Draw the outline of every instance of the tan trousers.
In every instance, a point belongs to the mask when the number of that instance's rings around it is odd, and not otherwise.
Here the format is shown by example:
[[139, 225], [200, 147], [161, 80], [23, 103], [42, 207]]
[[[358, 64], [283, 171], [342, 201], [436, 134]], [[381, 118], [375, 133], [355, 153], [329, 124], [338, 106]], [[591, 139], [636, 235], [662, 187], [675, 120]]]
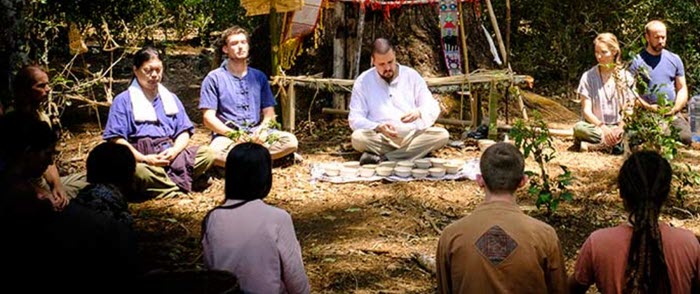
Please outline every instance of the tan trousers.
[[379, 155], [383, 155], [389, 160], [395, 161], [400, 160], [413, 160], [421, 158], [430, 152], [445, 146], [449, 139], [449, 134], [444, 128], [436, 127], [431, 127], [424, 130], [415, 131], [411, 131], [406, 137], [398, 139], [393, 139], [386, 136], [373, 130], [362, 129], [354, 131], [351, 137], [352, 147], [359, 152], [369, 152]]
[[[173, 193], [179, 192], [180, 188], [168, 177], [166, 172], [163, 167], [149, 165], [142, 163], [137, 163], [134, 178], [134, 190], [148, 199], [153, 198], [157, 198], [173, 196]], [[193, 173], [193, 181], [204, 174], [213, 164], [215, 158], [215, 154], [208, 146], [199, 146], [194, 162]]]
[[[64, 190], [68, 199], [73, 199], [77, 196], [78, 192], [88, 185], [86, 175], [83, 171], [78, 173], [70, 174], [59, 178], [64, 187]], [[49, 192], [51, 190], [46, 180], [42, 177], [40, 180], [40, 185]]]
[[[288, 132], [280, 131], [275, 132], [279, 139], [274, 143], [268, 147], [272, 160], [278, 159], [295, 152], [298, 148], [298, 140], [294, 135]], [[218, 136], [214, 139], [213, 139], [209, 146], [217, 155], [217, 165], [221, 165], [223, 167], [228, 153], [235, 145], [233, 141], [227, 137], [223, 136]]]

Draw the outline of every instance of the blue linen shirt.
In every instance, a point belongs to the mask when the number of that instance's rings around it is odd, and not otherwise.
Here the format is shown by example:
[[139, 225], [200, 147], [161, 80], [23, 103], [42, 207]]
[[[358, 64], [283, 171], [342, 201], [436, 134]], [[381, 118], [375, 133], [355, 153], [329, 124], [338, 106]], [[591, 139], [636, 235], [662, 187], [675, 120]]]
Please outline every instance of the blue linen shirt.
[[108, 119], [103, 134], [103, 139], [108, 140], [114, 138], [123, 138], [130, 141], [145, 137], [156, 138], [168, 137], [174, 140], [179, 135], [184, 132], [192, 133], [194, 127], [187, 114], [179, 98], [173, 94], [178, 110], [177, 114], [171, 115], [166, 115], [160, 94], [154, 99], [153, 104], [156, 114], [158, 122], [136, 122], [134, 118], [130, 96], [128, 91], [124, 91], [115, 98], [110, 108]]
[[642, 78], [648, 85], [647, 93], [642, 93], [642, 98], [649, 103], [656, 104], [658, 100], [658, 94], [648, 92], [658, 88], [658, 93], [665, 93], [667, 101], [671, 102], [675, 101], [676, 96], [675, 81], [675, 77], [683, 77], [685, 74], [683, 63], [679, 56], [669, 51], [664, 49], [660, 55], [656, 56], [649, 54], [646, 50], [642, 50], [633, 60], [629, 68], [632, 73], [636, 76], [643, 67], [646, 71], [642, 71]]
[[225, 60], [221, 67], [210, 72], [205, 78], [202, 83], [199, 109], [215, 109], [217, 118], [230, 127], [243, 129], [250, 132], [262, 121], [261, 113], [262, 109], [276, 105], [267, 76], [261, 71], [248, 66], [247, 74], [242, 77], [237, 77], [230, 73], [226, 67], [227, 63]]

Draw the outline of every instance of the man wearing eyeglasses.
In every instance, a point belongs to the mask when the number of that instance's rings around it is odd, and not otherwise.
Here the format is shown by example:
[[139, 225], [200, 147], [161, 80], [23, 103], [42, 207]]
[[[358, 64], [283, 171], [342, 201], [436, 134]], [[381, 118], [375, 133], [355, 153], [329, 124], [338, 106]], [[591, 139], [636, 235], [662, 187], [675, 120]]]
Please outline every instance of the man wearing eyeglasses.
[[249, 46], [249, 33], [241, 27], [235, 26], [224, 31], [219, 41], [219, 49], [226, 59], [220, 67], [210, 72], [202, 82], [200, 103], [199, 107], [203, 113], [203, 122], [213, 133], [213, 139], [210, 146], [217, 154], [216, 165], [224, 167], [227, 152], [238, 143], [249, 141], [261, 143], [267, 147], [273, 160], [280, 159], [286, 156], [296, 157], [298, 142], [293, 134], [275, 129], [275, 102], [267, 76], [259, 70], [248, 66]]

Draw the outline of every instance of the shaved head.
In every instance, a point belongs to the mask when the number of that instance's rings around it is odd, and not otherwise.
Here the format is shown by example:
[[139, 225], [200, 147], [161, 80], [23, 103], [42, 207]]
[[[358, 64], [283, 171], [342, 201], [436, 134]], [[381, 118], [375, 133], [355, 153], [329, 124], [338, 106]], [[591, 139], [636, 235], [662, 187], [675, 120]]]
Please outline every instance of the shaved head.
[[661, 21], [657, 20], [653, 20], [645, 25], [645, 34], [644, 36], [647, 42], [646, 50], [651, 54], [657, 56], [661, 53], [666, 46], [667, 38], [667, 32], [666, 25]]
[[667, 28], [665, 24], [662, 21], [658, 20], [652, 20], [645, 25], [645, 34], [649, 34], [652, 31], [660, 30], [664, 30], [664, 32]]

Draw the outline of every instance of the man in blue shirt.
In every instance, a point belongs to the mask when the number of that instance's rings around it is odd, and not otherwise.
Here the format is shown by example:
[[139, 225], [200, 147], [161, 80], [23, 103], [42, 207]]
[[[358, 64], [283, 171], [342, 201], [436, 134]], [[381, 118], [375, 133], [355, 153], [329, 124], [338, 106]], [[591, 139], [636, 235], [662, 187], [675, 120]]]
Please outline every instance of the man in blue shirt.
[[[199, 107], [203, 113], [203, 122], [213, 133], [213, 138], [210, 146], [217, 154], [216, 165], [224, 167], [227, 153], [235, 144], [245, 141], [250, 141], [262, 143], [267, 147], [273, 160], [292, 155], [297, 150], [298, 142], [293, 134], [270, 128], [270, 124], [275, 118], [275, 101], [266, 75], [259, 70], [248, 66], [249, 48], [249, 34], [245, 29], [235, 26], [224, 31], [220, 40], [218, 49], [226, 58], [220, 67], [210, 72], [202, 82], [200, 103]], [[243, 135], [235, 142], [226, 135], [238, 130]], [[270, 136], [275, 136], [277, 140], [266, 140]]]
[[669, 115], [675, 115], [673, 125], [680, 130], [680, 141], [687, 145], [691, 143], [691, 136], [689, 122], [679, 114], [688, 101], [688, 91], [685, 77], [684, 66], [679, 56], [665, 49], [667, 37], [666, 25], [662, 21], [654, 20], [646, 24], [645, 29], [646, 48], [635, 57], [630, 66], [630, 70], [634, 75], [641, 74], [644, 81], [648, 83], [647, 93], [642, 93], [642, 99], [638, 100], [645, 108], [654, 111], [658, 111], [658, 98], [663, 95], [667, 101], [674, 103]]

